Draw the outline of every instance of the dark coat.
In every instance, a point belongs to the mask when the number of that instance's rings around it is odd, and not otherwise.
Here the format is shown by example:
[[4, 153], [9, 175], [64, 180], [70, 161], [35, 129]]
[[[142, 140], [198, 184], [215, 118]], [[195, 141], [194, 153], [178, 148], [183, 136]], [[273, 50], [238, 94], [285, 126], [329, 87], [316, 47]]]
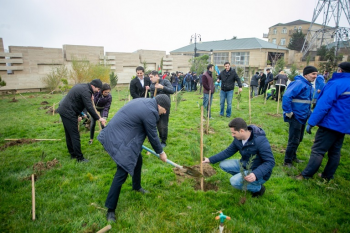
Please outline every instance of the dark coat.
[[159, 155], [163, 150], [157, 134], [157, 122], [159, 119], [158, 106], [155, 99], [145, 98], [138, 98], [129, 102], [118, 111], [107, 125], [99, 134], [97, 138], [114, 161], [132, 176], [140, 153], [142, 149], [142, 145], [146, 137], [147, 136], [155, 152]]
[[225, 91], [229, 91], [234, 90], [235, 84], [236, 81], [240, 89], [241, 87], [242, 89], [242, 85], [241, 81], [236, 72], [235, 69], [230, 68], [230, 69], [227, 73], [226, 70], [221, 71], [218, 77], [219, 80], [221, 80], [221, 90]]
[[272, 81], [273, 81], [273, 75], [271, 71], [270, 73], [268, 73], [265, 81], [265, 85]]
[[57, 111], [60, 115], [69, 119], [77, 119], [78, 115], [86, 108], [86, 109], [89, 113], [95, 120], [99, 120], [100, 117], [98, 115], [93, 106], [91, 98], [93, 93], [92, 87], [89, 83], [86, 83], [82, 84], [76, 84], [68, 93], [65, 98], [61, 101]]
[[286, 86], [288, 81], [288, 79], [287, 75], [283, 74], [279, 74], [275, 76], [274, 79], [275, 80], [276, 80], [275, 86], [276, 85]]
[[215, 91], [215, 88], [212, 77], [212, 72], [208, 71], [206, 72], [202, 75], [203, 92], [205, 94], [209, 94], [209, 89], [211, 92], [212, 95]]
[[[144, 86], [143, 88], [138, 77], [137, 77], [132, 80], [131, 79], [130, 86], [130, 95], [131, 95], [133, 99], [140, 98], [144, 98], [145, 96], [146, 86], [150, 86], [151, 84], [150, 78], [148, 77], [144, 77]], [[147, 97], [149, 97], [149, 93], [147, 93]]]
[[108, 118], [108, 115], [112, 100], [112, 96], [110, 93], [108, 96], [104, 97], [101, 92], [94, 93], [94, 102], [97, 110], [101, 111], [102, 109], [101, 116], [102, 117]]
[[266, 78], [266, 74], [264, 72], [260, 77], [260, 83], [263, 87], [264, 86]]
[[272, 170], [275, 165], [275, 161], [273, 156], [269, 142], [266, 137], [264, 130], [254, 125], [249, 125], [247, 129], [251, 131], [251, 136], [243, 147], [242, 140], [234, 139], [232, 143], [223, 151], [209, 158], [210, 162], [213, 164], [226, 159], [230, 157], [239, 151], [242, 157], [241, 157], [240, 161], [245, 169], [250, 157], [256, 155], [256, 156], [251, 167], [252, 173], [254, 173], [257, 179], [257, 180], [262, 178], [266, 181], [271, 177]]
[[[163, 85], [163, 89], [158, 89], [157, 87], [157, 95], [160, 94], [166, 94], [170, 99], [170, 94], [173, 94], [174, 92], [173, 86], [172, 85], [169, 80], [165, 79], [159, 79], [159, 84]], [[150, 87], [151, 96], [153, 99], [155, 88], [155, 83], [152, 83]]]
[[260, 77], [258, 74], [257, 74], [253, 75], [253, 77], [251, 79], [250, 86], [258, 86], [258, 82]]

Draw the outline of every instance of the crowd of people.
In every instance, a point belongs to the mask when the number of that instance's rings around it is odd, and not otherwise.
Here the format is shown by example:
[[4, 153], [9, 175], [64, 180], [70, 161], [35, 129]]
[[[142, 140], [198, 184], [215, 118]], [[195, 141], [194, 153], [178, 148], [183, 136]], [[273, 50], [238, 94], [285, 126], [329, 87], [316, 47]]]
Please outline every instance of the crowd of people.
[[[100, 121], [103, 129], [98, 136], [98, 140], [117, 165], [117, 169], [105, 203], [108, 221], [116, 221], [115, 212], [118, 202], [121, 188], [128, 175], [132, 175], [132, 186], [133, 190], [143, 193], [149, 192], [141, 187], [142, 145], [147, 136], [155, 152], [160, 155], [161, 160], [165, 162], [168, 158], [164, 150], [167, 145], [169, 117], [171, 106], [170, 95], [178, 91], [196, 91], [199, 85], [199, 93], [203, 92], [203, 105], [209, 118], [212, 119], [211, 108], [214, 93], [219, 91], [220, 103], [220, 110], [219, 117], [232, 118], [232, 100], [237, 82], [238, 92], [242, 92], [242, 83], [235, 70], [227, 61], [223, 69], [214, 81], [214, 64], [209, 64], [206, 71], [197, 76], [196, 72], [181, 73], [165, 73], [162, 77], [157, 71], [153, 71], [146, 75], [143, 66], [136, 67], [136, 76], [130, 83], [130, 95], [134, 99], [122, 107], [112, 118], [106, 127], [106, 121], [111, 103], [110, 86], [96, 79], [86, 84], [76, 84], [61, 102], [57, 111], [61, 116], [65, 132], [68, 151], [73, 158], [80, 162], [89, 162], [84, 157], [81, 151], [79, 131], [77, 127], [79, 116], [84, 110], [89, 113], [93, 123], [89, 143], [93, 142], [95, 122]], [[324, 156], [328, 152], [328, 162], [323, 172], [318, 175], [327, 180], [333, 179], [340, 160], [340, 154], [345, 134], [350, 134], [350, 62], [341, 62], [338, 67], [337, 72], [330, 78], [318, 73], [317, 67], [307, 66], [303, 69], [303, 73], [295, 77], [289, 84], [287, 75], [281, 70], [274, 78], [270, 69], [255, 73], [250, 81], [251, 97], [265, 94], [267, 99], [271, 97], [277, 101], [282, 101], [283, 117], [285, 122], [289, 123], [289, 134], [283, 166], [293, 167], [295, 163], [303, 163], [297, 156], [297, 149], [303, 139], [304, 131], [310, 134], [313, 127], [318, 126], [309, 161], [306, 167], [296, 179], [301, 180], [311, 178], [318, 171]], [[224, 150], [208, 158], [204, 159], [203, 163], [215, 164], [219, 162], [222, 170], [232, 175], [230, 182], [235, 189], [243, 189], [243, 180], [248, 181], [247, 190], [251, 192], [253, 197], [261, 197], [267, 188], [263, 184], [268, 181], [275, 165], [275, 161], [270, 144], [263, 129], [254, 125], [249, 125], [241, 118], [234, 118], [228, 123], [233, 139], [232, 143]], [[238, 152], [242, 155], [240, 159], [228, 159]], [[315, 89], [312, 84], [316, 79]], [[241, 171], [242, 164], [245, 176]]]

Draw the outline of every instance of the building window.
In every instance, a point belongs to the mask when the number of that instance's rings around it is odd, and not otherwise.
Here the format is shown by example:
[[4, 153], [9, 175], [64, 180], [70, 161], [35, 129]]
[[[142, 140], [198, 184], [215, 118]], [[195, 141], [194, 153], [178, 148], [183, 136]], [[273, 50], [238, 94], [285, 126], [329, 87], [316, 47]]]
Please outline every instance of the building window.
[[213, 53], [213, 61], [215, 65], [225, 65], [223, 64], [229, 60], [229, 54], [228, 52], [225, 52], [221, 53]]
[[248, 66], [249, 64], [249, 57], [250, 53], [248, 52], [232, 52], [231, 55], [231, 63], [232, 65], [241, 66]]
[[287, 34], [287, 28], [285, 26], [282, 30], [282, 34]]
[[277, 29], [275, 28], [274, 27], [273, 34], [277, 34]]
[[276, 44], [276, 39], [274, 39], [276, 38], [272, 39], [272, 43], [275, 44]]
[[281, 45], [285, 45], [286, 43], [286, 39], [282, 38], [280, 44]]

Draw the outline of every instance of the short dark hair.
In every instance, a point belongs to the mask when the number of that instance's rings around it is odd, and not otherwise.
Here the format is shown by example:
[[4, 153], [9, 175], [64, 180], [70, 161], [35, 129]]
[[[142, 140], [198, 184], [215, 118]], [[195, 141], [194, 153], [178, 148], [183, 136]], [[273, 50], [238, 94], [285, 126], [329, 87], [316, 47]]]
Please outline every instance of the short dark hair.
[[210, 64], [207, 66], [207, 70], [208, 70], [215, 65], [211, 64]]
[[101, 92], [101, 93], [106, 90], [111, 90], [111, 88], [109, 84], [105, 83], [102, 85]]
[[242, 129], [246, 131], [248, 130], [248, 128], [246, 122], [241, 118], [234, 118], [228, 125], [229, 127], [234, 129], [236, 131], [240, 131], [240, 129]]
[[152, 71], [151, 71], [150, 75], [157, 76], [158, 74], [159, 73], [155, 70], [154, 70]]
[[230, 64], [229, 62], [225, 62], [224, 65], [225, 66], [227, 64], [231, 65]]
[[267, 70], [266, 68], [266, 71], [270, 71], [269, 67]]
[[144, 72], [144, 68], [142, 66], [138, 66], [136, 69], [136, 72], [140, 70], [143, 72]]

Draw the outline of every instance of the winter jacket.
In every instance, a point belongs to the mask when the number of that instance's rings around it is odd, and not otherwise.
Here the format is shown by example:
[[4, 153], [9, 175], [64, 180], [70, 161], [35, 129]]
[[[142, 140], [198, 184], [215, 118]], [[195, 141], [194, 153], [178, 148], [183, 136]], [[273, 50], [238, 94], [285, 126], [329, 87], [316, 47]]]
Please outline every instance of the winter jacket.
[[213, 82], [212, 73], [213, 72], [208, 71], [204, 73], [202, 77], [203, 93], [205, 94], [209, 94], [209, 89], [211, 92], [212, 95], [215, 91], [215, 87]]
[[[145, 96], [146, 86], [150, 86], [151, 82], [149, 77], [144, 77], [144, 84], [143, 88], [142, 85], [138, 77], [137, 77], [132, 80], [131, 79], [130, 86], [130, 95], [131, 95], [133, 99], [140, 98], [144, 98]], [[147, 97], [145, 98], [149, 97], [149, 93], [147, 93]]]
[[[170, 94], [173, 94], [174, 92], [174, 91], [173, 87], [169, 80], [165, 79], [159, 79], [159, 84], [163, 85], [163, 89], [158, 89], [157, 87], [157, 95], [160, 94], [166, 94], [170, 99]], [[155, 89], [155, 83], [151, 83], [150, 89], [151, 93], [151, 97], [153, 98]]]
[[172, 75], [174, 76], [171, 76], [170, 83], [171, 81], [172, 86], [177, 86], [178, 84], [178, 77], [176, 75]]
[[333, 73], [332, 77], [327, 83], [322, 90], [318, 98], [316, 106], [308, 122], [312, 126], [318, 125], [329, 129], [337, 131], [341, 133], [350, 134], [350, 73]]
[[78, 115], [86, 108], [86, 109], [89, 113], [95, 120], [99, 120], [100, 117], [98, 115], [93, 106], [91, 98], [92, 98], [93, 92], [91, 85], [89, 83], [85, 83], [83, 84], [76, 84], [68, 93], [62, 101], [61, 101], [57, 111], [61, 116], [71, 119], [77, 119]]
[[266, 78], [266, 74], [264, 72], [260, 77], [260, 84], [262, 87], [265, 83]]
[[277, 81], [276, 82], [275, 85], [280, 86], [278, 85], [283, 86], [287, 86], [287, 83], [288, 79], [287, 75], [283, 74], [279, 74], [277, 75], [272, 79]]
[[97, 110], [102, 110], [101, 114], [101, 118], [102, 117], [108, 118], [108, 115], [112, 100], [112, 98], [111, 94], [105, 97], [102, 95], [101, 90], [100, 92], [94, 93], [94, 102]]
[[97, 138], [114, 161], [132, 176], [140, 153], [142, 149], [142, 145], [147, 135], [147, 137], [155, 152], [159, 154], [163, 151], [158, 137], [156, 124], [159, 119], [158, 108], [156, 100], [149, 98], [138, 98], [131, 101], [121, 108], [114, 116], [108, 124], [99, 134]]
[[200, 74], [199, 77], [199, 83], [202, 84], [202, 78], [203, 74]]
[[225, 91], [229, 91], [234, 90], [235, 84], [236, 81], [240, 89], [241, 87], [242, 89], [242, 85], [241, 81], [236, 72], [235, 69], [230, 68], [230, 69], [227, 73], [226, 70], [221, 71], [218, 77], [219, 80], [221, 80], [221, 90]]
[[257, 74], [255, 74], [251, 79], [250, 86], [258, 86], [259, 84], [258, 83], [260, 76]]
[[320, 93], [317, 92], [317, 90], [322, 90], [325, 85], [325, 80], [323, 76], [324, 75], [318, 75], [316, 79], [315, 86], [315, 93], [313, 98], [316, 99], [319, 97]]
[[266, 181], [270, 178], [272, 171], [273, 167], [275, 166], [275, 162], [268, 139], [266, 137], [264, 130], [254, 125], [249, 125], [247, 129], [251, 131], [251, 136], [243, 147], [242, 141], [235, 138], [231, 144], [223, 151], [209, 158], [211, 164], [213, 164], [222, 161], [230, 157], [239, 151], [242, 157], [241, 157], [240, 161], [245, 169], [247, 169], [247, 164], [252, 156], [256, 155], [250, 168], [255, 175], [257, 180], [262, 178]]
[[265, 81], [265, 85], [266, 85], [270, 82], [273, 81], [273, 75], [271, 72], [267, 74]]
[[313, 93], [313, 88], [311, 83], [302, 76], [300, 75], [295, 77], [295, 81], [291, 82], [288, 87], [283, 96], [282, 104], [283, 112], [284, 110], [284, 121], [288, 122], [289, 118], [285, 114], [287, 113], [293, 112], [293, 117], [302, 124], [305, 124], [307, 120], [311, 113], [311, 104]]

